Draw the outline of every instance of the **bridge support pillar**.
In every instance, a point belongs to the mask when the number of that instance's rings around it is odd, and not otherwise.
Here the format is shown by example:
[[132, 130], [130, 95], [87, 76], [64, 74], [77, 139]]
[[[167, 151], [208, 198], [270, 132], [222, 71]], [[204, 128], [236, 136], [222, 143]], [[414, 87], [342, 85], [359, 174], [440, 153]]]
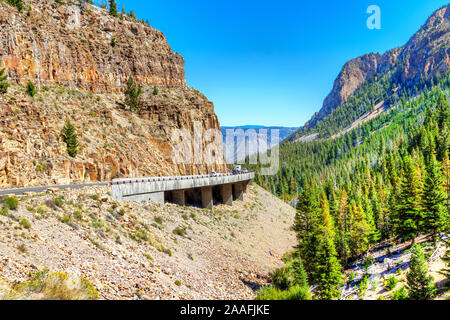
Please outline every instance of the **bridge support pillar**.
[[206, 187], [202, 187], [201, 189], [202, 207], [207, 209], [212, 210], [213, 208], [213, 198], [212, 187], [210, 186]]
[[235, 200], [244, 200], [244, 185], [242, 182], [238, 182], [233, 185], [234, 199]]
[[220, 189], [220, 193], [222, 200], [222, 202], [226, 205], [227, 205], [231, 206], [233, 203], [232, 184], [224, 184], [226, 185], [221, 185]]
[[183, 190], [174, 190], [176, 191], [172, 191], [172, 199], [173, 203], [181, 206], [185, 206], [186, 202], [185, 191]]

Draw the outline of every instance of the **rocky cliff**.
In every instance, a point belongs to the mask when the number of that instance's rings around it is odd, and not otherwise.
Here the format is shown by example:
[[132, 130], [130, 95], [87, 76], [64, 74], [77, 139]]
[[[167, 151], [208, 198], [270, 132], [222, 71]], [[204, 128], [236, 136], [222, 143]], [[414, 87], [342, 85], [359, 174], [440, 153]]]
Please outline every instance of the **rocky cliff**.
[[[184, 69], [184, 59], [178, 54], [173, 52], [162, 32], [127, 16], [123, 20], [109, 16], [105, 10], [88, 4], [80, 5], [62, 5], [52, 0], [44, 1], [24, 0], [24, 11], [20, 14], [17, 9], [4, 2], [0, 3], [0, 22], [2, 29], [0, 36], [0, 56], [3, 63], [8, 69], [10, 77], [22, 83], [30, 78], [40, 84], [46, 84], [70, 86], [95, 92], [104, 92], [121, 91], [131, 73], [141, 84], [176, 86], [185, 86]], [[115, 46], [110, 44], [115, 38]]]
[[324, 101], [322, 109], [317, 113], [307, 125], [309, 127], [313, 127], [316, 123], [324, 118], [328, 115], [335, 109], [348, 100], [358, 89], [363, 84], [369, 79], [378, 74], [391, 70], [396, 66], [400, 66], [400, 78], [403, 86], [413, 86], [419, 82], [424, 76], [433, 77], [438, 73], [443, 74], [448, 71], [450, 63], [449, 55], [450, 53], [450, 23], [449, 19], [450, 11], [450, 4], [438, 10], [429, 18], [425, 24], [410, 40], [405, 46], [391, 50], [384, 54], [372, 53], [354, 59], [345, 64], [340, 73], [335, 81], [334, 86], [331, 92]]
[[[8, 93], [0, 96], [0, 187], [25, 186], [48, 184], [106, 181], [118, 177], [130, 177], [195, 174], [225, 170], [221, 139], [213, 139], [197, 142], [203, 146], [212, 145], [212, 154], [205, 154], [179, 164], [174, 154], [175, 143], [172, 137], [173, 129], [181, 129], [192, 135], [195, 129], [203, 132], [212, 128], [220, 134], [220, 126], [212, 103], [198, 91], [186, 86], [184, 74], [184, 59], [172, 51], [163, 34], [148, 25], [127, 16], [111, 17], [106, 10], [91, 5], [59, 4], [52, 0], [44, 1], [26, 0], [22, 13], [5, 2], [0, 2], [0, 68], [5, 68], [11, 83]], [[140, 99], [140, 112], [133, 113], [124, 105], [126, 82], [131, 74], [145, 91]], [[61, 129], [68, 119], [76, 126], [79, 143], [79, 155], [75, 158], [69, 157], [60, 136]], [[32, 98], [25, 93], [24, 85], [30, 80], [37, 85], [37, 94]], [[154, 85], [160, 90], [157, 94], [152, 93]]]

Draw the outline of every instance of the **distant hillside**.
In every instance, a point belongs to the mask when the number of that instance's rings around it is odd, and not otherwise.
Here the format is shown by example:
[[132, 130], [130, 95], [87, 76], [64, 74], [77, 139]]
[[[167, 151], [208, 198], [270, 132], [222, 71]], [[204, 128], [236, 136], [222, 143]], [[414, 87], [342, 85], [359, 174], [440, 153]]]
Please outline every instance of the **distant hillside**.
[[[279, 135], [279, 139], [276, 139], [276, 143], [274, 145], [278, 144], [297, 131], [299, 127], [270, 127], [254, 125], [245, 125], [247, 126], [227, 127], [221, 127], [222, 134], [225, 154], [226, 159], [227, 163], [233, 163], [233, 156], [227, 156], [226, 152], [227, 148], [226, 149], [227, 130], [231, 130], [235, 131], [240, 129], [245, 131], [253, 129], [259, 134], [261, 129], [267, 129], [268, 140], [266, 141], [270, 142], [272, 137], [272, 132], [275, 136], [275, 130], [277, 130]], [[239, 144], [238, 143], [235, 138], [235, 144]]]

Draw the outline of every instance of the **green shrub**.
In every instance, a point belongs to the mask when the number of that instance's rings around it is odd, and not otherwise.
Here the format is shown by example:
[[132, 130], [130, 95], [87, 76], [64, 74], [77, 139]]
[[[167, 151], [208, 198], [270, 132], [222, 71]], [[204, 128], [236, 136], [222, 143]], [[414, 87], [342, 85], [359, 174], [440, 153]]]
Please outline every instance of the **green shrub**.
[[277, 301], [284, 300], [311, 300], [311, 295], [310, 295], [308, 287], [294, 286], [287, 290], [281, 290], [275, 287], [264, 287], [259, 290], [256, 300], [266, 300], [268, 301], [273, 300]]
[[10, 85], [7, 81], [8, 76], [6, 75], [5, 74], [5, 69], [0, 69], [0, 94], [6, 94], [8, 89]]
[[58, 217], [58, 220], [63, 223], [67, 223], [70, 222], [70, 217], [66, 215], [61, 216], [63, 217]]
[[26, 93], [31, 97], [34, 97], [36, 95], [37, 91], [35, 85], [30, 81], [28, 81], [26, 89]]
[[54, 201], [55, 205], [60, 208], [62, 208], [64, 204], [64, 199], [63, 201], [64, 197], [62, 196], [60, 196], [54, 199]]
[[17, 198], [13, 197], [8, 197], [4, 199], [3, 199], [5, 203], [7, 208], [11, 210], [16, 210], [18, 206], [19, 202]]
[[402, 286], [402, 287], [392, 293], [391, 296], [392, 300], [407, 300], [409, 299], [407, 290], [405, 286]]
[[288, 272], [286, 268], [280, 268], [273, 271], [270, 275], [271, 279], [272, 277], [272, 282], [275, 287], [281, 290], [287, 290], [291, 285], [291, 281]]
[[9, 215], [9, 209], [5, 206], [3, 206], [0, 210], [0, 215], [7, 216]]
[[387, 291], [391, 291], [396, 287], [398, 283], [398, 279], [394, 276], [391, 277], [385, 281], [384, 286], [384, 287]]
[[180, 236], [183, 236], [185, 234], [186, 230], [183, 228], [178, 227], [173, 230], [173, 234]]
[[20, 223], [25, 229], [29, 229], [31, 228], [31, 224], [27, 219], [23, 218], [19, 221]]
[[83, 217], [81, 212], [79, 211], [74, 211], [73, 216], [74, 214], [74, 217], [78, 220], [82, 220]]

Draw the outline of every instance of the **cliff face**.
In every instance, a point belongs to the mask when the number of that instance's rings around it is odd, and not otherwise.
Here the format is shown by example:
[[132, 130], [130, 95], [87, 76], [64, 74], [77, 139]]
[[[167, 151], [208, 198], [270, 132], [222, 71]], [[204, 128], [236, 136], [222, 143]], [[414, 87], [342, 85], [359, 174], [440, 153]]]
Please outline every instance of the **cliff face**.
[[410, 40], [405, 46], [389, 51], [385, 54], [373, 53], [362, 56], [352, 60], [345, 64], [340, 73], [335, 81], [334, 86], [331, 92], [324, 101], [322, 108], [306, 126], [311, 127], [331, 113], [335, 109], [345, 102], [356, 92], [359, 87], [369, 79], [376, 75], [390, 70], [399, 65], [401, 69], [400, 74], [403, 86], [409, 86], [417, 84], [423, 76], [427, 76], [434, 77], [437, 73], [444, 74], [448, 70], [450, 63], [449, 55], [450, 51], [449, 45], [450, 41], [450, 25], [449, 20], [450, 10], [450, 6], [446, 6], [437, 11], [430, 17], [426, 23]]
[[[25, 186], [105, 181], [120, 177], [133, 177], [199, 174], [226, 170], [221, 139], [210, 138], [195, 142], [204, 147], [209, 146], [210, 153], [195, 157], [193, 141], [188, 141], [191, 145], [191, 159], [177, 159], [175, 151], [177, 142], [173, 138], [173, 130], [180, 129], [193, 136], [195, 131], [204, 132], [212, 128], [220, 134], [220, 128], [213, 104], [203, 94], [185, 85], [183, 58], [172, 51], [162, 33], [127, 16], [123, 19], [111, 17], [105, 10], [91, 6], [61, 5], [53, 1], [34, 1], [25, 1], [23, 13], [4, 2], [0, 2], [0, 68], [5, 68], [12, 84], [7, 94], [0, 95], [0, 187]], [[67, 119], [76, 126], [80, 146], [78, 155], [75, 159], [68, 156], [59, 133]], [[140, 99], [140, 111], [132, 114], [124, 104], [126, 82], [131, 74], [145, 91]], [[38, 92], [34, 99], [25, 94], [23, 86], [29, 79], [37, 85]], [[159, 88], [159, 94], [153, 94], [153, 85]], [[111, 46], [112, 39], [116, 39], [116, 46]]]
[[[171, 86], [185, 86], [184, 67], [184, 60], [179, 54], [172, 52], [162, 32], [128, 17], [122, 20], [111, 16], [103, 9], [90, 5], [62, 5], [52, 1], [25, 1], [24, 12], [19, 14], [17, 9], [4, 2], [0, 3], [0, 23], [2, 30], [0, 37], [0, 59], [8, 69], [10, 77], [22, 82], [31, 79], [39, 84], [48, 84], [70, 86], [89, 90], [95, 92], [109, 92], [122, 90], [130, 74], [134, 75], [137, 81], [143, 84]], [[115, 38], [116, 46], [111, 45], [111, 40]]]

